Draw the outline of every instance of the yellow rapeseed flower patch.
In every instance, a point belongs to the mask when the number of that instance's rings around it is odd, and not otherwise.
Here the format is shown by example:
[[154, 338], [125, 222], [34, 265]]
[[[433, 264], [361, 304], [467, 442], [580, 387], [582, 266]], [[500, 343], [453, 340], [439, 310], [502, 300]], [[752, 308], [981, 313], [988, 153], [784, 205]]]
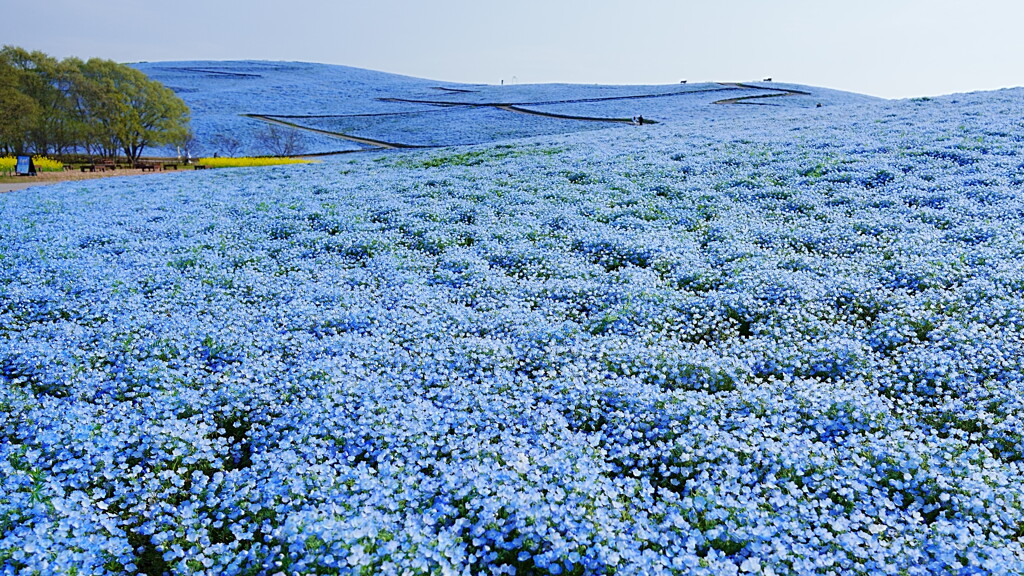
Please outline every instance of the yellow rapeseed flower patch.
[[[46, 172], [56, 172], [63, 171], [63, 163], [41, 156], [33, 156], [33, 162], [37, 171]], [[0, 172], [13, 172], [16, 167], [16, 157], [10, 156], [0, 157]]]
[[296, 164], [311, 163], [311, 160], [297, 158], [281, 157], [240, 157], [236, 158], [228, 157], [218, 157], [214, 158], [202, 158], [198, 160], [199, 164], [214, 168], [237, 167], [265, 166], [285, 164]]

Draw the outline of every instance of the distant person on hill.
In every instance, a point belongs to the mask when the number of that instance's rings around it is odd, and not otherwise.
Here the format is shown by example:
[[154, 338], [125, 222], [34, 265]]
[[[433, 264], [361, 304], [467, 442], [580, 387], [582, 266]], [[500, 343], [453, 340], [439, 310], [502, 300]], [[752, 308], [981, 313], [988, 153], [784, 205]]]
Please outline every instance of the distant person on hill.
[[642, 115], [641, 114], [638, 118], [638, 123], [641, 127], [643, 125], [644, 121], [644, 119]]

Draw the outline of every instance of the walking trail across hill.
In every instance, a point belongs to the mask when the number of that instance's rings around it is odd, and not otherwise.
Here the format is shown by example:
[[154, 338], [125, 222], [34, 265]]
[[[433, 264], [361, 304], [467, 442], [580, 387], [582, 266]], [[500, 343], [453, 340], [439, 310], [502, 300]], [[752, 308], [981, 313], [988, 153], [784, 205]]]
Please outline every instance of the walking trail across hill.
[[520, 108], [514, 105], [493, 105], [494, 108], [517, 113], [560, 119], [564, 119], [584, 121], [599, 122], [625, 123], [632, 124], [633, 119], [615, 118], [610, 118], [588, 117], [557, 114]]
[[[799, 95], [808, 95], [810, 93], [791, 89], [760, 86], [751, 84], [720, 82], [719, 87], [648, 94], [642, 94], [532, 102], [459, 102], [443, 100], [429, 100], [392, 97], [377, 99], [383, 102], [391, 102], [446, 107], [481, 108], [491, 108], [516, 113], [562, 120], [571, 120], [591, 122], [602, 122], [618, 124], [631, 124], [635, 121], [630, 118], [615, 118], [569, 115], [530, 109], [525, 106], [539, 106], [672, 97], [737, 89], [746, 90], [771, 91], [776, 93], [736, 97], [715, 101], [714, 104], [763, 104], [754, 100]], [[380, 149], [398, 149], [431, 148], [436, 146], [413, 145], [356, 136], [351, 134], [314, 128], [286, 120], [282, 116], [261, 114], [244, 114], [244, 116], [261, 121], [318, 134], [350, 141]], [[451, 93], [473, 93], [477, 91], [440, 87], [434, 89]], [[295, 119], [304, 118], [299, 116], [288, 116]]]
[[[720, 88], [689, 90], [650, 94], [644, 94], [531, 102], [458, 102], [439, 100], [428, 100], [391, 97], [377, 99], [383, 102], [391, 102], [446, 107], [481, 108], [492, 108], [520, 114], [524, 114], [562, 120], [571, 120], [591, 122], [602, 122], [618, 124], [634, 124], [633, 118], [618, 118], [583, 116], [561, 114], [530, 109], [523, 106], [534, 106], [659, 98], [681, 96], [727, 90], [736, 88], [747, 89], [762, 89], [759, 87], [722, 83]], [[353, 141], [362, 144], [386, 149], [401, 148], [430, 148], [435, 146], [412, 145], [378, 140], [315, 128], [283, 120], [281, 116], [260, 114], [245, 114], [246, 117], [327, 136]], [[477, 91], [439, 87], [433, 88], [452, 93], [473, 93]], [[289, 118], [304, 118], [300, 116], [289, 116]], [[391, 114], [378, 114], [384, 117]]]
[[270, 116], [258, 114], [245, 114], [244, 116], [254, 119], [270, 123], [333, 137], [352, 141], [363, 144], [389, 149], [393, 149], [402, 148], [406, 149], [413, 148], [424, 148], [424, 146], [410, 145], [359, 137], [337, 132], [328, 131], [324, 130], [300, 125], [275, 118]]
[[767, 105], [766, 103], [754, 102], [749, 102], [753, 100], [784, 97], [798, 95], [812, 95], [808, 92], [783, 88], [768, 87], [739, 83], [719, 83], [724, 86], [735, 87], [747, 89], [751, 89], [777, 91], [777, 93], [748, 96], [725, 99], [714, 102], [713, 104], [758, 104]]
[[620, 97], [609, 98], [528, 103], [474, 103], [388, 98], [382, 98], [381, 101], [419, 104], [446, 107], [483, 108], [493, 108], [511, 112], [560, 119], [600, 122], [623, 123], [632, 123], [632, 119], [565, 115], [521, 108], [520, 106], [588, 102], [607, 100], [624, 99]]
[[[524, 102], [461, 102], [430, 100], [398, 98], [394, 97], [386, 98], [379, 98], [380, 101], [410, 103], [440, 106], [496, 107], [503, 106], [534, 106], [564, 104], [591, 103], [625, 100], [633, 100], [674, 97], [713, 92], [717, 92], [737, 88], [761, 88], [745, 85], [721, 83], [722, 88], [711, 88], [665, 92], [650, 94], [636, 94], [617, 96], [611, 96], [555, 100]], [[606, 118], [594, 118], [598, 120], [609, 120]]]

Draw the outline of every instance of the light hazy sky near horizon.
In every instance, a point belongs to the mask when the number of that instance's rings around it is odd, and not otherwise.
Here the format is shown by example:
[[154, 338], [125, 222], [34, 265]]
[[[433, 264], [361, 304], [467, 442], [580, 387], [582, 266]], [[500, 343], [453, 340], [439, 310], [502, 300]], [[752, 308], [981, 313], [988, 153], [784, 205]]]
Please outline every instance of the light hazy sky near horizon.
[[50, 0], [0, 0], [0, 44], [41, 51], [56, 57], [97, 57], [123, 62], [189, 60], [280, 60], [339, 64], [450, 82], [498, 84], [502, 83], [674, 84], [680, 82], [759, 80], [768, 76], [777, 81], [840, 89], [889, 98], [924, 96], [1024, 86], [1024, 32], [1024, 3], [1007, 0], [864, 0], [846, 3], [826, 0], [731, 0], [727, 2], [648, 0], [525, 0], [497, 3], [484, 0], [361, 0], [357, 1], [179, 0], [175, 2]]

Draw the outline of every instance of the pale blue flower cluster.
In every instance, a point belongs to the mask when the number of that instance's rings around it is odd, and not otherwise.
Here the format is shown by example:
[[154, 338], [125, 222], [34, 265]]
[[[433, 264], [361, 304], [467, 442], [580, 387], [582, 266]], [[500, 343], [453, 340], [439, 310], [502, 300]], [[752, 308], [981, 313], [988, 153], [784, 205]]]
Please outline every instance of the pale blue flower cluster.
[[1023, 90], [934, 99], [819, 108], [735, 107], [713, 117], [478, 147], [342, 158], [316, 165], [211, 171], [67, 184], [0, 196], [0, 574], [1019, 574], [1024, 573], [1024, 235]]

